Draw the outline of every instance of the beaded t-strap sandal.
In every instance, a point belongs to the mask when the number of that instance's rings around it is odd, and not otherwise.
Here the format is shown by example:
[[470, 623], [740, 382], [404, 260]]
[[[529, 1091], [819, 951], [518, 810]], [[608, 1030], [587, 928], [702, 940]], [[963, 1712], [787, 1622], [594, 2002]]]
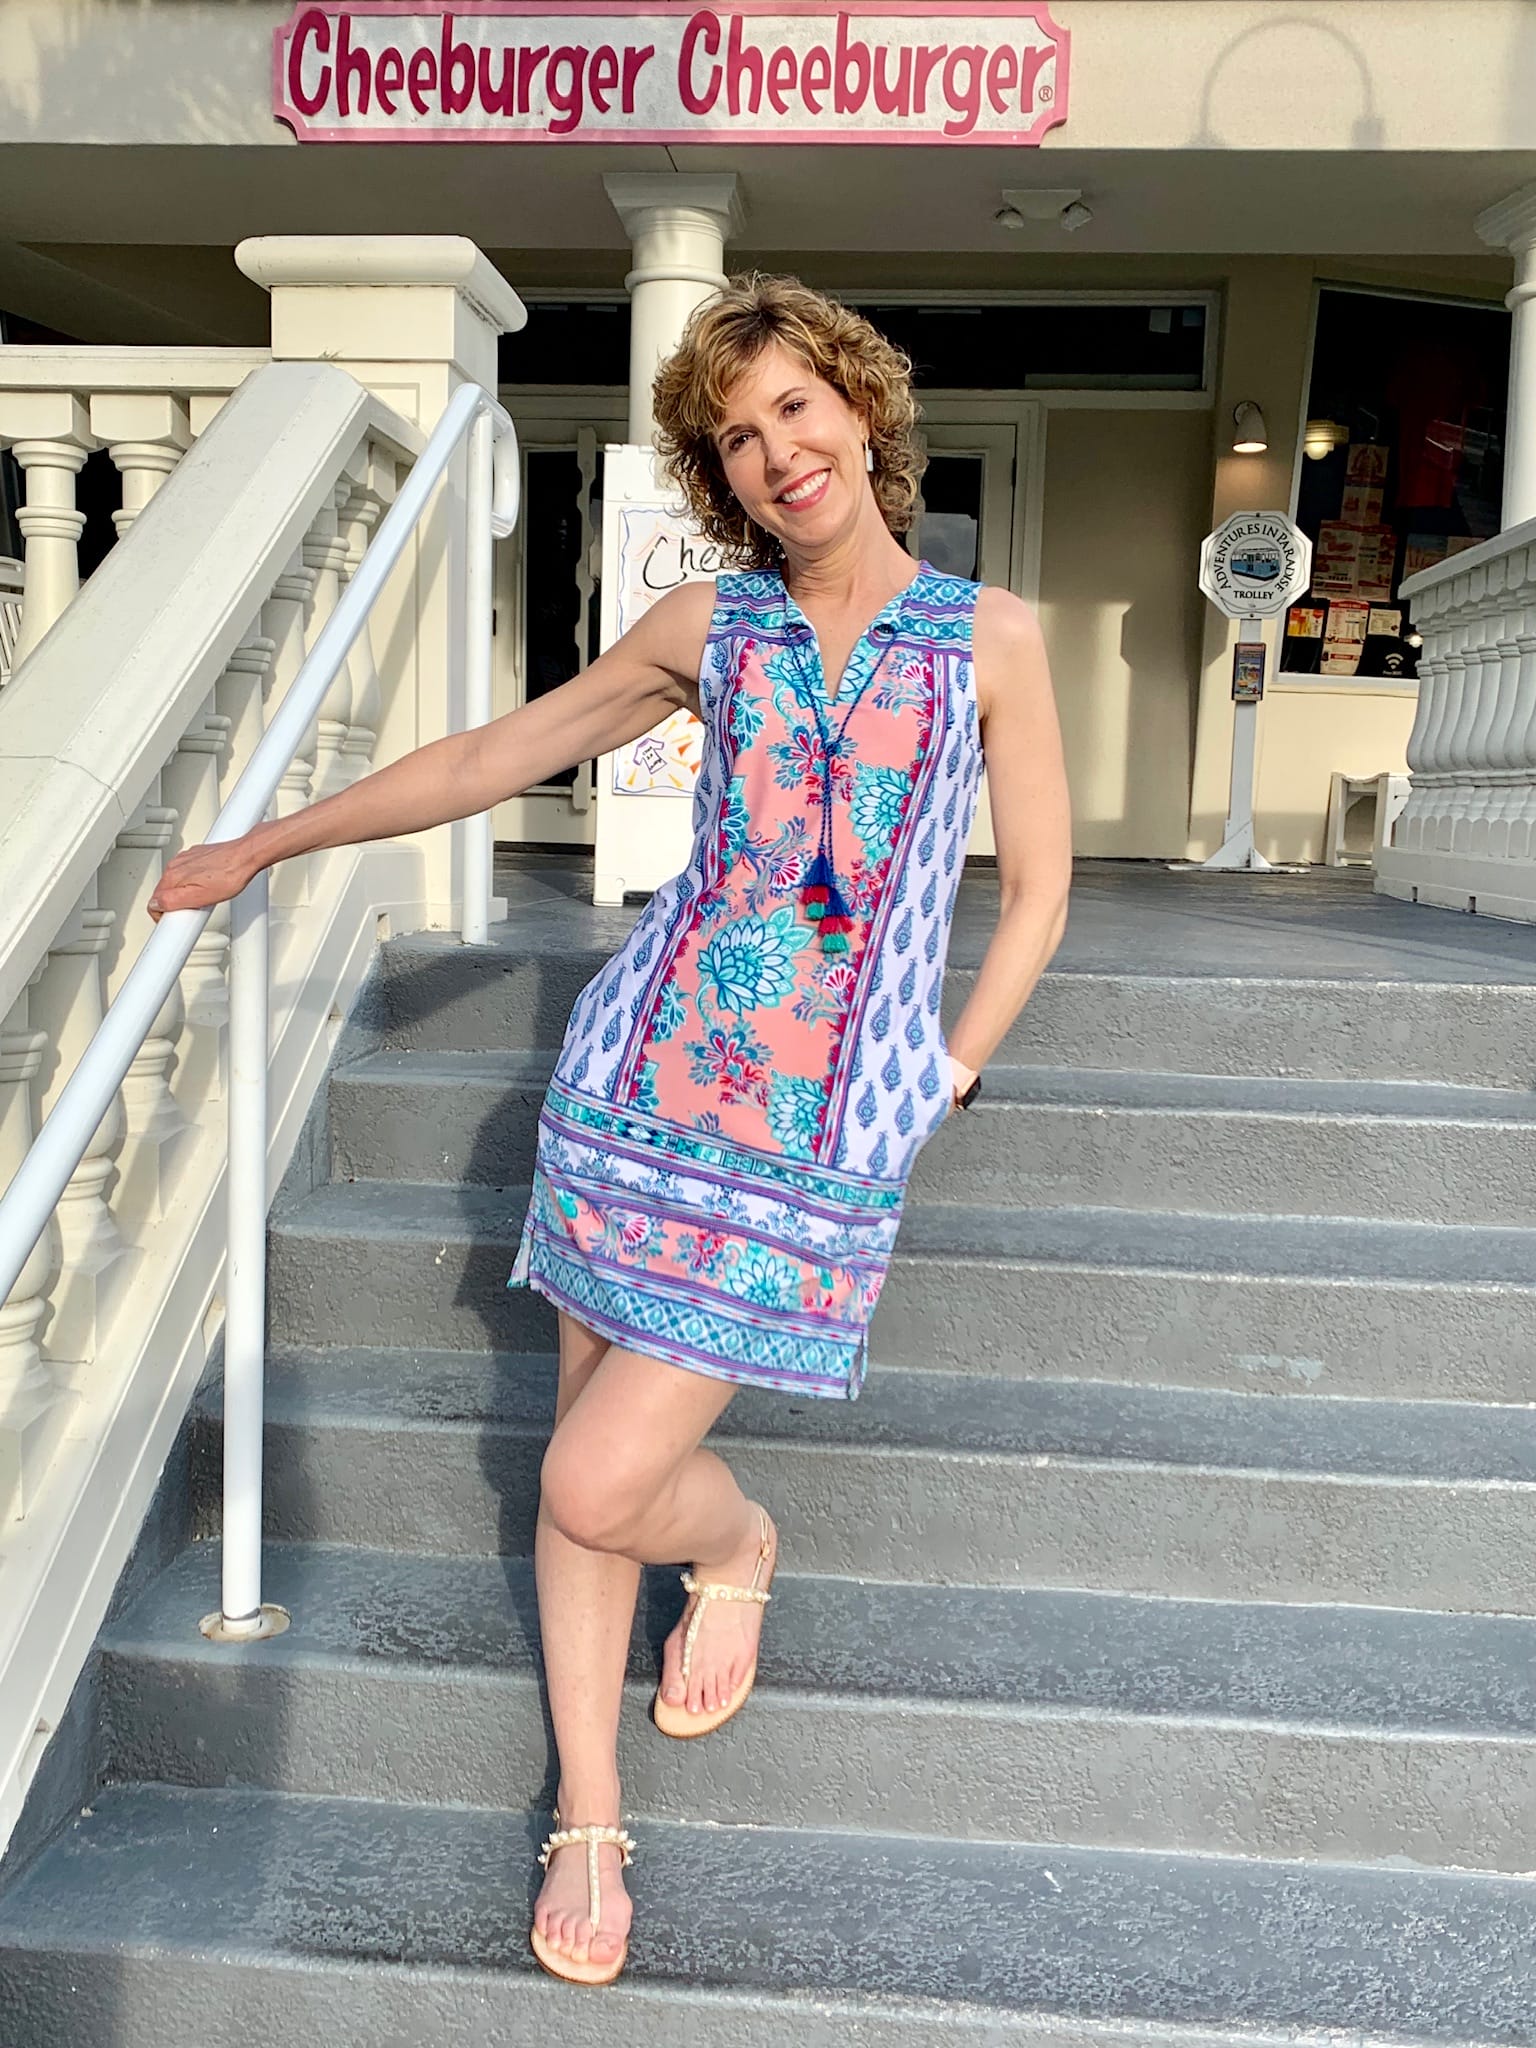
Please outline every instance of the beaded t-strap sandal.
[[[768, 1516], [760, 1508], [761, 1527], [760, 1550], [749, 1587], [700, 1581], [691, 1570], [680, 1575], [693, 1604], [683, 1641], [681, 1674], [685, 1692], [689, 1681], [692, 1657], [703, 1618], [711, 1601], [732, 1601], [766, 1606], [774, 1568], [770, 1563], [773, 1553]], [[653, 1719], [660, 1732], [679, 1739], [695, 1739], [714, 1732], [742, 1709], [753, 1689], [757, 1670], [756, 1657], [729, 1700], [710, 1712], [689, 1713], [685, 1702], [676, 1706], [664, 1700], [659, 1687], [653, 1705]]]
[[[619, 1848], [622, 1868], [628, 1869], [637, 1845], [623, 1826], [590, 1825], [576, 1828], [557, 1829], [543, 1843], [538, 1862], [547, 1871], [551, 1857], [562, 1849], [584, 1845], [587, 1852], [589, 1920], [595, 1935], [601, 1924], [602, 1893], [600, 1880], [599, 1849], [604, 1844]], [[595, 1986], [614, 1983], [625, 1967], [628, 1951], [627, 1939], [612, 1963], [579, 1962], [559, 1951], [534, 1927], [530, 1932], [530, 1945], [537, 1960], [548, 1973], [570, 1982]]]

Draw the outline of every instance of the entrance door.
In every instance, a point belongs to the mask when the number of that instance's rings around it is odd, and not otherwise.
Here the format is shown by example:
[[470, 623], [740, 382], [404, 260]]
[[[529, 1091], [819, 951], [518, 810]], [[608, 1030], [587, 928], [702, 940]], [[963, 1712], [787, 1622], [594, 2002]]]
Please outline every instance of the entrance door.
[[[510, 403], [520, 436], [523, 483], [522, 509], [515, 534], [497, 549], [493, 698], [496, 716], [534, 699], [575, 676], [599, 651], [603, 444], [623, 441], [627, 430], [623, 417], [581, 420], [529, 417], [514, 395]], [[595, 765], [589, 761], [495, 807], [492, 832], [497, 841], [590, 846], [594, 838]]]
[[[963, 418], [964, 401], [924, 402], [923, 438], [929, 455], [915, 519], [905, 541], [909, 552], [938, 570], [1009, 589], [1034, 599], [1038, 542], [1031, 530], [1030, 507], [1037, 476], [1038, 408], [1033, 403], [987, 405], [988, 418]], [[995, 853], [995, 843], [987, 791], [984, 783], [968, 851], [982, 856]]]

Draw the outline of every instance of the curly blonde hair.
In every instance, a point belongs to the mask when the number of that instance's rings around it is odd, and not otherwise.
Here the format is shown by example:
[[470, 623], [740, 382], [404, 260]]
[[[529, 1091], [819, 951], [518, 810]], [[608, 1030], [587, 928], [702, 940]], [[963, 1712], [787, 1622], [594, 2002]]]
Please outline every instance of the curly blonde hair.
[[889, 531], [901, 536], [911, 525], [925, 458], [916, 435], [917, 409], [911, 390], [912, 363], [861, 315], [792, 278], [748, 274], [736, 276], [692, 314], [678, 350], [661, 364], [653, 385], [657, 449], [702, 532], [740, 566], [773, 569], [782, 557], [779, 543], [748, 517], [727, 484], [714, 437], [725, 411], [728, 392], [764, 349], [778, 342], [838, 392], [867, 425], [874, 466], [870, 483]]

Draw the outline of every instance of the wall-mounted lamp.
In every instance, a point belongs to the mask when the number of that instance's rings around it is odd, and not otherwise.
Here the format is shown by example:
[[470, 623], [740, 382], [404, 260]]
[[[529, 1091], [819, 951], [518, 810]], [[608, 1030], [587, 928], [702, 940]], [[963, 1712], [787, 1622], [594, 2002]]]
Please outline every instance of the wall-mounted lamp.
[[1267, 429], [1260, 406], [1255, 401], [1241, 401], [1233, 409], [1234, 432], [1232, 445], [1233, 453], [1250, 454], [1265, 452], [1268, 445]]
[[1304, 452], [1310, 460], [1325, 460], [1335, 449], [1349, 441], [1348, 428], [1331, 418], [1313, 418], [1306, 421], [1303, 437]]

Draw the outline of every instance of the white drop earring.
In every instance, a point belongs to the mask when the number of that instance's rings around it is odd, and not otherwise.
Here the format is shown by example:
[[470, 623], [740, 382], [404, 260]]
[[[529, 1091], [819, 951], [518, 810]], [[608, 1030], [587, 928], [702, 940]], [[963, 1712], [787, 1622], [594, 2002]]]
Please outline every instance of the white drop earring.
[[865, 470], [872, 473], [875, 467], [874, 453], [871, 446], [867, 441], [864, 445]]

